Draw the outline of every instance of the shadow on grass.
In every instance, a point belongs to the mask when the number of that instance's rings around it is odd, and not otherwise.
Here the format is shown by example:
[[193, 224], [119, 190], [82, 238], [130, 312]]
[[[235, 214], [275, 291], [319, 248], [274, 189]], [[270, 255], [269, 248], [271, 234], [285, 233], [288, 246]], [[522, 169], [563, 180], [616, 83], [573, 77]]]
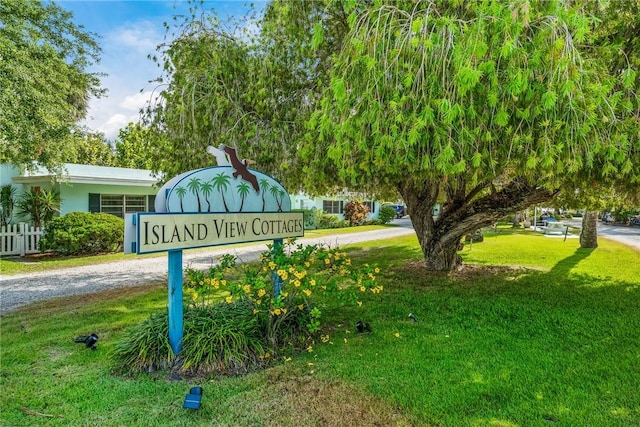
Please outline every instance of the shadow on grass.
[[580, 262], [590, 256], [595, 249], [578, 248], [574, 254], [566, 258], [561, 260], [547, 273], [551, 276], [568, 277], [571, 272], [578, 264]]

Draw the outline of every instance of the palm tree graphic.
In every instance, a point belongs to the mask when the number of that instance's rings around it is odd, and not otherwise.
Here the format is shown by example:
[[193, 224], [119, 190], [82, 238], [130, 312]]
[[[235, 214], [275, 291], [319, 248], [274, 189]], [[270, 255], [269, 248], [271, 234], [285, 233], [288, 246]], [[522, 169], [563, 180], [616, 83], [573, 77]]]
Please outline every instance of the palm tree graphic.
[[200, 189], [204, 196], [207, 203], [207, 212], [211, 212], [211, 206], [209, 198], [214, 188], [214, 183], [213, 185], [212, 180], [208, 181], [206, 181], [202, 183], [201, 182]]
[[176, 194], [178, 197], [180, 201], [180, 206], [181, 212], [184, 212], [183, 203], [183, 199], [187, 192], [187, 190], [183, 187], [176, 187], [175, 190]]
[[262, 202], [262, 210], [264, 213], [265, 209], [265, 205], [266, 203], [265, 198], [265, 194], [270, 188], [270, 184], [268, 179], [264, 178], [263, 178], [259, 180], [259, 184], [261, 188]]
[[197, 211], [201, 213], [201, 202], [198, 191], [200, 187], [201, 181], [200, 183], [200, 178], [194, 177], [188, 182], [187, 186], [192, 193], [196, 195], [197, 199]]
[[250, 192], [250, 188], [248, 184], [246, 182], [242, 181], [237, 185], [236, 189], [238, 193], [241, 197], [241, 203], [240, 207], [239, 212], [242, 212], [244, 202], [246, 197], [249, 193]]
[[221, 194], [224, 207], [226, 212], [230, 211], [228, 207], [224, 196], [224, 192], [227, 188], [229, 183], [230, 177], [223, 172], [221, 172], [215, 176], [212, 180], [214, 186]]
[[285, 193], [286, 194], [279, 186], [274, 184], [270, 189], [270, 192], [274, 198], [277, 204], [278, 208], [278, 212], [282, 212], [282, 202], [278, 197], [279, 195], [282, 199]]

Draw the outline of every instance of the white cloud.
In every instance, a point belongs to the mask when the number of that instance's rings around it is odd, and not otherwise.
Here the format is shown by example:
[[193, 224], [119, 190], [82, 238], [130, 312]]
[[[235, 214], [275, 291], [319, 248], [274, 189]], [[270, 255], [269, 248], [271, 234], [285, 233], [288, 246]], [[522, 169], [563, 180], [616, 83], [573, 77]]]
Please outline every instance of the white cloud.
[[107, 38], [109, 42], [117, 44], [123, 48], [135, 50], [138, 53], [147, 54], [153, 52], [161, 40], [163, 35], [158, 30], [158, 23], [154, 23], [147, 21], [137, 21], [137, 22], [116, 28], [108, 34]]
[[99, 132], [103, 132], [108, 139], [114, 139], [118, 134], [119, 130], [127, 125], [131, 120], [132, 122], [131, 116], [127, 116], [123, 114], [115, 114], [109, 118], [106, 122], [102, 123], [97, 129]]
[[132, 111], [139, 112], [139, 110], [149, 103], [150, 100], [153, 95], [153, 91], [146, 91], [132, 95], [125, 96], [124, 100], [118, 105], [127, 110]]

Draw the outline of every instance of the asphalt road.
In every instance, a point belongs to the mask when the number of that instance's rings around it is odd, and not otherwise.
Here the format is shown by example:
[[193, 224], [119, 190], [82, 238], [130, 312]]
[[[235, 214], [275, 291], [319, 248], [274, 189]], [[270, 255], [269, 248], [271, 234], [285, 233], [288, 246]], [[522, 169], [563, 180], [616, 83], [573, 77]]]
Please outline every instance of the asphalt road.
[[[16, 309], [38, 301], [67, 296], [86, 294], [102, 291], [155, 283], [166, 280], [168, 268], [167, 255], [156, 257], [141, 257], [119, 262], [107, 263], [21, 275], [0, 275], [0, 316]], [[406, 218], [394, 221], [398, 227], [372, 231], [328, 236], [321, 238], [306, 238], [298, 239], [298, 243], [311, 244], [324, 244], [344, 247], [350, 244], [366, 241], [391, 238], [414, 233], [410, 220]], [[265, 243], [237, 248], [219, 248], [201, 251], [186, 251], [183, 256], [183, 263], [186, 268], [207, 269], [220, 255], [231, 252], [242, 261], [257, 260], [260, 253], [266, 249]], [[640, 250], [640, 227], [611, 226], [598, 224], [599, 236], [619, 241]], [[573, 220], [569, 225], [580, 226], [580, 221]]]

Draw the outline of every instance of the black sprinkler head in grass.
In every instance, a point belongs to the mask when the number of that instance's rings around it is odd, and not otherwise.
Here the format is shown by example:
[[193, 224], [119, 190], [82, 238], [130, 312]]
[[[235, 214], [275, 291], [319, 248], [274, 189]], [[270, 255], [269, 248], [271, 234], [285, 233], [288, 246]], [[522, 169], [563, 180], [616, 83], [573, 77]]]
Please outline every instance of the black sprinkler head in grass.
[[370, 332], [372, 331], [370, 325], [367, 323], [363, 323], [363, 322], [359, 320], [356, 324], [356, 328], [359, 333]]
[[91, 334], [87, 336], [80, 336], [76, 338], [75, 338], [74, 342], [77, 343], [83, 343], [87, 346], [86, 347], [92, 349], [90, 350], [94, 350], [98, 349], [95, 346], [98, 341], [98, 335], [94, 333]]
[[192, 387], [189, 392], [185, 397], [183, 408], [188, 409], [197, 410], [201, 407], [202, 391], [202, 387]]
[[416, 316], [412, 313], [409, 313], [408, 318], [412, 320], [413, 322], [417, 322], [418, 320]]

